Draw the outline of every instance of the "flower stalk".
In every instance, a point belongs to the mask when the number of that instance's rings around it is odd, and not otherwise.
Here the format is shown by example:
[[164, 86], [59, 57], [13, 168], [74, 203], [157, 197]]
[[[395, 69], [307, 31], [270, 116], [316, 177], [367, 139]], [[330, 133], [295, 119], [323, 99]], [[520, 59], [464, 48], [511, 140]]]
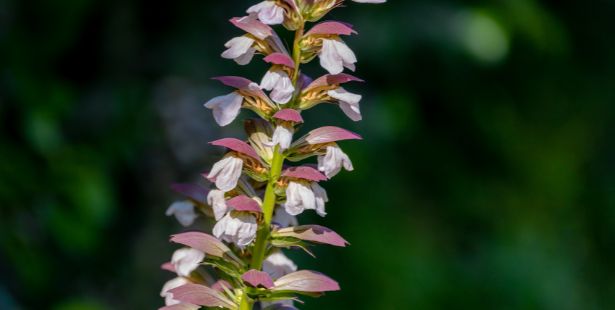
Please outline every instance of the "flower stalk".
[[[248, 65], [256, 55], [263, 55], [263, 61], [272, 65], [259, 84], [238, 76], [223, 76], [214, 79], [234, 89], [231, 93], [211, 99], [204, 106], [212, 110], [215, 121], [221, 126], [229, 125], [237, 118], [242, 108], [252, 111], [261, 118], [245, 120], [247, 140], [228, 138], [212, 141], [212, 145], [226, 148], [227, 152], [204, 176], [211, 185], [209, 189], [195, 185], [179, 184], [173, 186], [174, 190], [184, 196], [185, 200], [173, 204], [167, 211], [167, 215], [174, 215], [183, 226], [190, 226], [202, 215], [213, 217], [217, 222], [213, 229], [213, 236], [202, 232], [187, 232], [172, 236], [171, 241], [186, 247], [176, 251], [171, 262], [163, 265], [163, 269], [176, 273], [177, 277], [164, 285], [161, 296], [165, 298], [165, 310], [195, 310], [201, 307], [237, 310], [252, 310], [258, 302], [263, 310], [296, 309], [294, 303], [301, 296], [316, 296], [341, 289], [336, 281], [318, 272], [300, 269], [283, 254], [283, 250], [302, 249], [309, 253], [308, 247], [317, 244], [345, 247], [349, 243], [331, 229], [317, 225], [299, 225], [297, 216], [310, 209], [322, 216], [326, 216], [325, 206], [329, 201], [326, 191], [319, 183], [330, 180], [343, 169], [351, 172], [354, 168], [351, 161], [338, 145], [340, 141], [362, 139], [359, 135], [338, 127], [329, 126], [318, 128], [293, 141], [293, 136], [304, 121], [301, 112], [323, 103], [336, 104], [351, 120], [361, 120], [359, 101], [363, 98], [342, 88], [341, 84], [363, 81], [341, 71], [355, 69], [356, 57], [340, 37], [357, 33], [348, 23], [325, 21], [308, 27], [305, 22], [316, 22], [333, 9], [341, 6], [344, 0], [266, 0], [249, 8], [247, 16], [231, 19], [232, 24], [246, 33], [227, 42], [221, 57], [234, 60], [240, 65]], [[301, 73], [300, 67], [317, 57], [328, 74], [314, 80]], [[292, 52], [288, 52], [278, 35], [270, 25], [282, 25], [294, 33]], [[316, 165], [286, 166], [285, 162], [296, 163], [317, 156]], [[364, 3], [382, 3], [386, 0], [352, 0]]]

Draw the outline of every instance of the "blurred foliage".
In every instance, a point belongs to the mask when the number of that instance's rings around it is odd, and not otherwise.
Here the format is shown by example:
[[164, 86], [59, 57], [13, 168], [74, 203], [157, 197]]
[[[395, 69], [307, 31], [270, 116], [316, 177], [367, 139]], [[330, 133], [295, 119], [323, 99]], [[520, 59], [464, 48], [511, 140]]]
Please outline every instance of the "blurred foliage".
[[[343, 174], [327, 185], [331, 199], [327, 219], [306, 215], [300, 221], [317, 221], [338, 231], [353, 243], [348, 249], [315, 249], [318, 260], [293, 252], [301, 267], [321, 270], [339, 280], [344, 291], [306, 302], [304, 309], [612, 309], [615, 305], [615, 135], [615, 43], [610, 32], [614, 29], [615, 4], [611, 1], [465, 0], [391, 0], [382, 6], [352, 4], [335, 12], [331, 18], [353, 22], [361, 35], [347, 39], [360, 58], [358, 73], [369, 83], [348, 87], [363, 94], [364, 123], [352, 124], [333, 106], [306, 111], [309, 126], [339, 124], [364, 134], [364, 142], [342, 144], [355, 163], [356, 172]], [[153, 309], [162, 304], [158, 291], [169, 275], [158, 269], [175, 247], [167, 243], [167, 235], [181, 230], [163, 211], [174, 198], [166, 186], [173, 181], [195, 181], [220, 153], [207, 147], [206, 142], [222, 135], [240, 136], [239, 124], [218, 130], [201, 103], [227, 90], [208, 79], [213, 75], [242, 74], [257, 81], [265, 68], [262, 63], [240, 68], [218, 57], [226, 40], [239, 33], [225, 21], [238, 15], [254, 1], [32, 0], [0, 0], [0, 309]], [[315, 66], [306, 69], [311, 76], [323, 72]]]

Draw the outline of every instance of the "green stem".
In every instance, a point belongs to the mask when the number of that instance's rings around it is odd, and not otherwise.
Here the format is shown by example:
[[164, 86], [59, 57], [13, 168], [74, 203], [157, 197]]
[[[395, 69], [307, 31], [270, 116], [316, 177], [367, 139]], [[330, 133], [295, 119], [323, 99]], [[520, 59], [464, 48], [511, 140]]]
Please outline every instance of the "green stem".
[[253, 306], [253, 301], [248, 297], [247, 293], [244, 292], [242, 296], [241, 302], [240, 305], [239, 310], [252, 310]]
[[[281, 174], [285, 157], [280, 151], [279, 144], [274, 149], [269, 175], [268, 181], [264, 197], [262, 208], [264, 219], [258, 230], [255, 243], [252, 252], [252, 259], [250, 264], [250, 268], [260, 270], [266, 254], [270, 236], [271, 223], [277, 199], [275, 192], [275, 186], [279, 179]], [[293, 84], [296, 88], [299, 75], [299, 69], [301, 62], [301, 54], [300, 43], [304, 33], [304, 22], [300, 28], [296, 33], [293, 46], [293, 59], [295, 64], [295, 68], [292, 79]], [[240, 306], [240, 310], [251, 310], [254, 303], [244, 291]]]
[[253, 250], [252, 257], [251, 268], [260, 270], [262, 266], [262, 262], [265, 257], [270, 231], [271, 222], [277, 198], [275, 192], [275, 186], [281, 174], [284, 160], [284, 156], [280, 151], [277, 145], [274, 150], [274, 155], [271, 166], [268, 184], [267, 185], [262, 207], [264, 218], [264, 224], [259, 228], [256, 239], [256, 243]]

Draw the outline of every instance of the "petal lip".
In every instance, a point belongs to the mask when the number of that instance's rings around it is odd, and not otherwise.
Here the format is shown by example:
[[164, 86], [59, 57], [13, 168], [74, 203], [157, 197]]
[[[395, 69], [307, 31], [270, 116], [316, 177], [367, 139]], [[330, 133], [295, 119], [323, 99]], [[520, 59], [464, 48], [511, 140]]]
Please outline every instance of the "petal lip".
[[273, 117], [280, 120], [293, 122], [296, 123], [303, 123], [304, 121], [302, 117], [298, 111], [293, 109], [282, 109], [274, 114]]
[[227, 148], [237, 152], [251, 157], [255, 159], [260, 160], [260, 159], [257, 153], [250, 145], [245, 142], [238, 139], [232, 138], [224, 138], [210, 142], [211, 145], [226, 147]]
[[334, 231], [326, 227], [315, 225], [306, 225], [300, 226], [283, 228], [276, 230], [271, 234], [275, 237], [290, 237], [322, 244], [326, 244], [341, 247], [345, 247], [350, 244], [342, 237]]
[[345, 129], [333, 126], [324, 126], [316, 129], [310, 132], [306, 135], [305, 140], [310, 144], [320, 144], [333, 142], [345, 140], [362, 140], [361, 136]]
[[296, 68], [295, 67], [295, 63], [289, 55], [282, 53], [277, 52], [269, 55], [264, 58], [263, 60], [268, 63], [280, 65], [283, 65], [292, 69]]
[[343, 35], [348, 35], [357, 34], [352, 25], [350, 24], [337, 21], [324, 21], [312, 27], [306, 34], [306, 36], [313, 35], [326, 35], [330, 34]]
[[248, 284], [254, 287], [263, 287], [267, 289], [274, 287], [273, 281], [269, 275], [265, 272], [260, 271], [253, 269], [248, 271], [241, 276], [241, 279]]
[[200, 186], [195, 184], [183, 183], [175, 183], [170, 186], [173, 191], [201, 204], [205, 204], [209, 190], [206, 189]]
[[309, 166], [301, 166], [297, 167], [293, 167], [286, 169], [281, 176], [293, 178], [303, 179], [316, 182], [325, 181], [329, 179], [322, 173], [316, 169]]
[[245, 195], [240, 195], [230, 199], [226, 202], [227, 206], [237, 211], [249, 212], [262, 213], [262, 210], [259, 204], [254, 200]]

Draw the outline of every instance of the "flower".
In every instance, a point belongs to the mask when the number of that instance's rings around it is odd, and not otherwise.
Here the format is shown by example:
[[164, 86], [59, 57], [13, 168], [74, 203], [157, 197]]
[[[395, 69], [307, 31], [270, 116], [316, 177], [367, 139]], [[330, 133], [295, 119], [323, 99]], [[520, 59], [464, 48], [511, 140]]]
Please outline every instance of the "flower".
[[278, 125], [275, 129], [273, 134], [272, 137], [272, 144], [273, 146], [278, 145], [280, 146], [280, 151], [284, 151], [284, 150], [288, 149], [292, 141], [293, 131], [293, 130], [283, 125]]
[[271, 99], [280, 104], [285, 104], [289, 102], [295, 90], [295, 89], [291, 80], [287, 73], [277, 67], [268, 71], [264, 76], [259, 87], [269, 91], [273, 90], [270, 94]]
[[173, 289], [190, 283], [191, 282], [187, 279], [183, 277], [177, 277], [175, 278], [170, 280], [165, 283], [162, 288], [160, 295], [161, 297], [165, 298], [165, 305], [168, 306], [176, 305], [181, 303], [181, 301], [176, 300], [172, 297], [174, 296], [169, 291]]
[[340, 172], [343, 166], [347, 171], [353, 171], [354, 169], [352, 163], [347, 154], [346, 154], [337, 146], [327, 146], [326, 151], [326, 155], [318, 157], [318, 167], [319, 171], [323, 172], [329, 178], [330, 178], [336, 175]]
[[288, 214], [294, 216], [301, 214], [305, 210], [316, 210], [319, 215], [324, 216], [326, 215], [325, 208], [325, 204], [328, 200], [325, 190], [317, 184], [313, 182], [307, 184], [290, 181], [286, 191], [286, 200], [284, 207]]
[[271, 254], [263, 261], [263, 265], [262, 267], [264, 272], [268, 273], [271, 278], [275, 280], [283, 276], [293, 272], [297, 271], [297, 267], [292, 260], [287, 257], [280, 251], [276, 251]]
[[225, 198], [225, 193], [222, 191], [214, 189], [209, 192], [207, 199], [208, 204], [212, 207], [214, 214], [215, 219], [218, 221], [227, 213], [228, 209]]
[[319, 54], [321, 66], [327, 70], [331, 74], [338, 74], [342, 72], [345, 67], [353, 71], [355, 70], [355, 64], [357, 61], [356, 57], [352, 50], [341, 40], [326, 39], [322, 39], [322, 48]]
[[240, 111], [244, 98], [236, 92], [231, 93], [226, 95], [220, 96], [213, 98], [203, 105], [207, 108], [212, 109], [215, 121], [221, 126], [225, 126], [231, 123], [238, 115]]
[[188, 201], [181, 201], [175, 202], [167, 209], [165, 214], [168, 216], [174, 215], [177, 220], [181, 225], [185, 227], [189, 226], [193, 224], [198, 215], [195, 211], [195, 207], [193, 203], [187, 200]]
[[246, 212], [236, 212], [230, 212], [219, 221], [216, 224], [213, 229], [213, 235], [224, 241], [233, 243], [242, 248], [250, 244], [254, 239], [256, 235], [257, 227], [256, 219], [253, 215]]
[[250, 7], [247, 11], [247, 13], [252, 14], [252, 13], [257, 14], [259, 20], [265, 24], [272, 25], [282, 24], [284, 21], [284, 9], [276, 4], [275, 1], [264, 1]]
[[223, 192], [227, 192], [235, 188], [241, 175], [243, 167], [243, 160], [234, 156], [227, 156], [215, 164], [210, 172], [207, 177], [210, 181], [215, 182], [217, 188]]
[[185, 277], [189, 277], [192, 272], [198, 267], [205, 257], [204, 253], [198, 250], [191, 248], [182, 248], [175, 251], [172, 257], [171, 262], [176, 272], [180, 276]]
[[226, 49], [220, 56], [226, 59], [233, 59], [237, 64], [242, 65], [247, 65], [252, 59], [256, 51], [256, 50], [253, 46], [255, 40], [246, 36], [242, 36], [240, 37], [236, 37], [228, 41], [225, 45]]
[[289, 214], [286, 211], [283, 207], [279, 207], [275, 209], [275, 212], [272, 218], [272, 222], [282, 228], [292, 226], [297, 226], [298, 222], [296, 217]]
[[339, 101], [339, 105], [342, 110], [351, 120], [356, 121], [360, 121], [362, 118], [359, 103], [362, 98], [361, 95], [351, 93], [347, 91], [344, 88], [340, 87], [339, 88], [327, 91], [327, 95]]

